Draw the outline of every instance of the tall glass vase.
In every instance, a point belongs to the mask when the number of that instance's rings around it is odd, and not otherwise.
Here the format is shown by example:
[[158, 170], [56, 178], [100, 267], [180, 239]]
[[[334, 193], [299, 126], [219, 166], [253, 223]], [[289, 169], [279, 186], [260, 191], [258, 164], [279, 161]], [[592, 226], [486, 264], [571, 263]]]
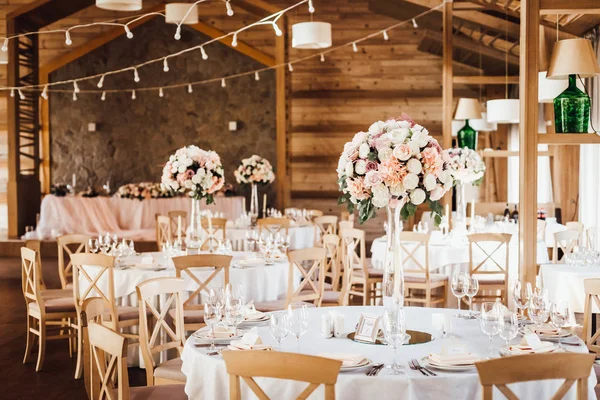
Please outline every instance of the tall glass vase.
[[467, 205], [465, 193], [465, 185], [462, 181], [457, 181], [455, 188], [456, 200], [456, 218], [453, 222], [453, 229], [462, 232], [466, 232], [466, 220], [467, 214], [466, 209]]
[[253, 183], [252, 182], [251, 189], [250, 211], [249, 214], [250, 216], [252, 221], [252, 225], [255, 225], [258, 217], [259, 211], [258, 196], [257, 185]]
[[200, 200], [192, 198], [191, 201], [191, 209], [188, 233], [186, 237], [186, 245], [187, 249], [193, 252], [198, 252], [201, 246], [202, 240], [202, 232], [200, 210]]
[[383, 303], [386, 310], [391, 312], [404, 305], [404, 281], [402, 259], [400, 241], [400, 233], [403, 228], [400, 211], [402, 207], [399, 206], [395, 207], [387, 206], [387, 241], [384, 266], [383, 294]]

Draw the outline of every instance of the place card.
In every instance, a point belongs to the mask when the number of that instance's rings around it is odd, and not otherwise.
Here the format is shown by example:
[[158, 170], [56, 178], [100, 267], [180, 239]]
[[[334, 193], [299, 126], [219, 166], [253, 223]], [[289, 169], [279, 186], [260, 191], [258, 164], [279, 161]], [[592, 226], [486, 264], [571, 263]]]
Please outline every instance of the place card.
[[469, 353], [468, 348], [465, 344], [457, 340], [450, 340], [445, 342], [443, 346], [440, 354], [445, 356], [452, 355], [467, 354]]
[[355, 340], [372, 343], [376, 343], [379, 328], [380, 317], [366, 314], [361, 314], [358, 325], [355, 332]]

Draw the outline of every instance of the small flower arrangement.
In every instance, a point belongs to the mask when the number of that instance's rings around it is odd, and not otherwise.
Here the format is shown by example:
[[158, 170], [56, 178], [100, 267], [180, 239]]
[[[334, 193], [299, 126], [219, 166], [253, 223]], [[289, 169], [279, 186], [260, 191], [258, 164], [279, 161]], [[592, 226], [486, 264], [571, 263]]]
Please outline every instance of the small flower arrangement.
[[65, 197], [68, 193], [69, 195], [69, 188], [64, 184], [53, 184], [50, 189], [50, 193], [55, 196], [60, 197]]
[[198, 200], [205, 198], [208, 205], [214, 203], [214, 194], [218, 192], [224, 185], [224, 170], [219, 155], [213, 151], [205, 151], [194, 145], [190, 145], [179, 149], [172, 155], [164, 166], [161, 181], [164, 190], [175, 193], [188, 193], [191, 198]]
[[355, 207], [359, 210], [359, 221], [363, 223], [374, 216], [377, 210], [387, 206], [400, 207], [403, 220], [414, 214], [418, 205], [428, 202], [437, 225], [441, 222], [442, 208], [438, 201], [452, 188], [454, 181], [446, 163], [449, 155], [442, 150], [437, 141], [429, 135], [428, 130], [417, 124], [408, 116], [404, 115], [397, 119], [376, 122], [369, 127], [368, 132], [358, 132], [351, 142], [346, 143], [337, 168], [339, 188], [342, 194], [338, 201], [339, 204], [347, 204], [349, 212], [353, 212]]
[[117, 191], [117, 196], [124, 198], [141, 200], [153, 198], [169, 198], [174, 197], [174, 193], [167, 191], [165, 191], [160, 183], [146, 182], [142, 182], [140, 183], [131, 183], [120, 186]]
[[268, 160], [257, 155], [253, 155], [250, 157], [242, 160], [240, 165], [234, 173], [236, 180], [240, 184], [271, 184], [275, 179], [275, 175], [272, 166]]
[[88, 186], [80, 195], [83, 197], [91, 198], [98, 197], [99, 195], [99, 194], [94, 187], [90, 186]]
[[463, 183], [471, 183], [474, 185], [480, 185], [483, 179], [486, 169], [485, 163], [479, 154], [475, 151], [466, 147], [464, 148], [454, 148], [447, 150], [450, 157], [449, 162], [449, 167], [454, 180]]

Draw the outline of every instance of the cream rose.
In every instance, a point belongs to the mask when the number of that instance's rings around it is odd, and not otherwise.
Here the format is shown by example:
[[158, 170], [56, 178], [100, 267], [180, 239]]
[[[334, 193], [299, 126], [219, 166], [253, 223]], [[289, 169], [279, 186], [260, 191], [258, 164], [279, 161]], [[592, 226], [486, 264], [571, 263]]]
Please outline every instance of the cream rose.
[[430, 192], [430, 198], [433, 202], [434, 201], [440, 200], [443, 197], [446, 192], [446, 191], [442, 186], [438, 185], [437, 187]]
[[407, 163], [407, 167], [408, 171], [414, 174], [420, 174], [422, 170], [422, 165], [420, 161], [416, 159], [412, 158], [414, 159], [410, 159]]
[[415, 205], [419, 205], [423, 203], [424, 202], [426, 198], [426, 194], [422, 189], [418, 188], [411, 193], [410, 198], [411, 202]]
[[349, 177], [353, 175], [354, 171], [353, 164], [352, 162], [348, 162], [345, 166], [345, 175]]
[[364, 143], [360, 145], [359, 150], [359, 158], [366, 159], [368, 156], [370, 152], [370, 146], [366, 143]]
[[404, 177], [402, 184], [403, 184], [405, 189], [407, 190], [411, 190], [417, 187], [419, 182], [419, 178], [416, 174], [410, 173]]
[[409, 159], [411, 156], [411, 149], [408, 145], [404, 144], [399, 144], [394, 148], [393, 153], [394, 156], [401, 161], [405, 161]]
[[355, 172], [360, 175], [364, 175], [366, 172], [366, 161], [362, 160], [358, 160], [354, 167]]
[[389, 159], [393, 153], [393, 151], [391, 148], [387, 147], [388, 148], [383, 148], [378, 151], [378, 157], [381, 162], [383, 162]]
[[435, 189], [437, 185], [436, 182], [436, 177], [431, 174], [426, 174], [424, 178], [424, 184], [425, 188], [427, 191], [431, 191]]

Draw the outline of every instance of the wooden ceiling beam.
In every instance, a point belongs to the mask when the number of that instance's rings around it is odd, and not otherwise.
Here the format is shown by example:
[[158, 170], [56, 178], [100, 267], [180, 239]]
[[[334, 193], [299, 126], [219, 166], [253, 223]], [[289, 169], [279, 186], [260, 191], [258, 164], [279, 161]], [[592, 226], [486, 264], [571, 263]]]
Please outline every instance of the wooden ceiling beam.
[[553, 14], [551, 15], [562, 14], [600, 14], [600, 2], [597, 0], [571, 0], [567, 1], [563, 0], [540, 0], [540, 14], [543, 15]]
[[27, 30], [38, 30], [42, 28], [95, 4], [95, 0], [36, 0], [33, 2], [22, 6], [7, 15], [7, 19], [15, 19], [19, 26], [27, 27]]
[[277, 12], [281, 11], [281, 8], [268, 3], [262, 0], [238, 0], [233, 4], [235, 7], [239, 7], [245, 10], [262, 18], [266, 17]]
[[486, 85], [504, 85], [508, 81], [509, 84], [519, 84], [519, 76], [509, 76], [508, 78], [504, 76], [453, 76], [453, 83], [457, 84]]

